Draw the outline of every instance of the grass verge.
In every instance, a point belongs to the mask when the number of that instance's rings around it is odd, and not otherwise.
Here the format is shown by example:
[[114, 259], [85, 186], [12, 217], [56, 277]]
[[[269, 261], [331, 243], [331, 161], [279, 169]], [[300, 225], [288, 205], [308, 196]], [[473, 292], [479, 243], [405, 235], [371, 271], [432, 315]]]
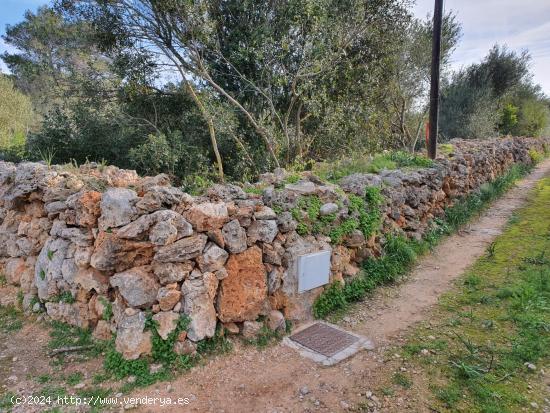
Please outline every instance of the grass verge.
[[[514, 216], [504, 233], [489, 247], [485, 256], [478, 260], [458, 283], [460, 290], [446, 294], [430, 319], [432, 323], [419, 326], [408, 338], [406, 343], [402, 348], [391, 349], [391, 353], [401, 353], [421, 379], [416, 386], [427, 386], [432, 399], [430, 410], [442, 412], [466, 412], [501, 413], [524, 411], [540, 411], [545, 403], [544, 398], [547, 391], [542, 371], [550, 368], [550, 210], [550, 178], [540, 182], [532, 202]], [[415, 393], [422, 391], [412, 383]]]

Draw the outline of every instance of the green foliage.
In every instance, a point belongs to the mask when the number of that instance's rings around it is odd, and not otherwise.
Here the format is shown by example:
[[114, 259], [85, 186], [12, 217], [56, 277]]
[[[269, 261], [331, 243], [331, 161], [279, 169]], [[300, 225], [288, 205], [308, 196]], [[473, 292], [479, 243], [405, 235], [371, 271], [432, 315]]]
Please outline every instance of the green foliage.
[[457, 73], [449, 84], [442, 90], [440, 131], [445, 138], [461, 137], [478, 138], [494, 136], [498, 133], [522, 136], [539, 136], [548, 124], [550, 116], [547, 102], [539, 87], [532, 84], [529, 68], [530, 55], [526, 52], [518, 54], [504, 47], [494, 46], [480, 64], [473, 64]]
[[370, 156], [363, 154], [359, 156], [351, 157], [347, 157], [332, 161], [320, 162], [314, 165], [313, 172], [322, 179], [336, 183], [342, 178], [355, 173], [378, 173], [385, 169], [391, 170], [398, 168], [424, 168], [433, 166], [433, 161], [422, 156], [403, 151], [392, 151], [381, 154]]
[[59, 294], [55, 296], [51, 297], [52, 298], [48, 301], [57, 302], [61, 302], [70, 304], [75, 302], [75, 299], [70, 291], [64, 291]]
[[83, 374], [80, 372], [74, 372], [76, 373], [72, 373], [66, 377], [66, 383], [71, 386], [73, 386], [81, 382], [83, 378]]
[[501, 118], [499, 126], [500, 131], [505, 134], [511, 134], [514, 129], [518, 123], [518, 110], [519, 108], [511, 103], [507, 103], [501, 111]]
[[21, 311], [14, 306], [10, 305], [11, 306], [0, 306], [0, 332], [5, 333], [12, 333], [17, 331], [21, 329], [23, 325], [22, 319], [22, 315]]
[[100, 296], [99, 299], [100, 303], [102, 304], [104, 308], [102, 314], [102, 319], [106, 321], [110, 321], [113, 315], [113, 312], [112, 303], [104, 297]]
[[14, 87], [13, 81], [6, 75], [0, 73], [0, 159], [4, 159], [10, 161], [17, 161], [22, 159], [25, 155], [25, 150], [26, 136], [31, 126], [35, 123], [35, 119], [30, 98]]
[[178, 319], [176, 328], [169, 334], [166, 340], [162, 339], [157, 331], [157, 325], [151, 320], [153, 328], [149, 328], [152, 332], [152, 357], [155, 362], [160, 362], [166, 367], [170, 367], [177, 357], [177, 355], [173, 350], [174, 345], [180, 332], [184, 331], [188, 328], [190, 321], [189, 316], [183, 315]]
[[45, 279], [46, 275], [45, 271], [43, 270], [45, 269], [40, 269], [39, 273], [39, 277], [43, 280]]
[[[427, 377], [437, 399], [434, 410], [468, 411], [474, 405], [477, 410], [487, 412], [517, 412], [533, 401], [540, 402], [546, 395], [536, 375], [526, 367], [525, 363], [535, 364], [538, 368], [550, 362], [550, 315], [547, 304], [550, 297], [550, 273], [545, 253], [550, 247], [547, 224], [550, 214], [547, 206], [550, 199], [550, 180], [545, 179], [541, 183], [528, 206], [518, 212], [517, 218], [496, 241], [498, 246], [491, 255], [480, 258], [467, 273], [463, 280], [463, 287], [458, 291], [445, 295], [440, 306], [432, 320], [439, 320], [437, 333], [446, 338], [446, 346], [428, 355], [419, 355], [417, 349], [427, 348], [431, 341], [418, 342], [434, 331], [423, 326], [418, 328], [405, 346], [409, 350], [411, 367], [421, 370], [423, 377]], [[456, 322], [457, 317], [463, 321]]]

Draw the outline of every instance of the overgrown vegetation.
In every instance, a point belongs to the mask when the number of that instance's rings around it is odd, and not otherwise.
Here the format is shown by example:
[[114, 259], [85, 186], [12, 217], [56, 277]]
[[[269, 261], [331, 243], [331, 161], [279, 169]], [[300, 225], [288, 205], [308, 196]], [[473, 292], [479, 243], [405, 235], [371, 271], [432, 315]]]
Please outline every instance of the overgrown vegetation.
[[291, 210], [292, 216], [297, 222], [297, 226], [296, 231], [301, 235], [316, 234], [322, 234], [327, 235], [331, 238], [331, 242], [336, 245], [342, 243], [345, 237], [349, 235], [355, 230], [360, 230], [367, 239], [373, 235], [379, 229], [381, 222], [381, 215], [380, 206], [383, 200], [382, 196], [379, 188], [368, 187], [363, 198], [352, 194], [348, 194], [348, 208], [350, 217], [343, 220], [339, 219], [336, 213], [325, 215], [320, 214], [322, 203], [317, 195], [302, 196], [298, 201], [297, 206]]
[[[548, 306], [550, 298], [550, 271], [548, 255], [550, 240], [547, 223], [550, 219], [550, 178], [540, 182], [533, 200], [528, 206], [519, 212], [503, 234], [496, 239], [491, 252], [480, 258], [459, 283], [459, 291], [445, 294], [432, 320], [440, 320], [437, 326], [420, 326], [408, 339], [402, 350], [409, 363], [427, 380], [434, 397], [432, 410], [453, 412], [458, 411], [510, 413], [543, 406], [546, 393], [545, 385], [540, 379], [539, 370], [550, 362], [550, 312]], [[423, 354], [422, 349], [430, 350]]]
[[315, 301], [313, 307], [314, 317], [323, 318], [336, 311], [343, 311], [349, 304], [360, 300], [377, 286], [392, 282], [406, 273], [419, 255], [428, 251], [436, 245], [442, 237], [456, 231], [512, 186], [515, 181], [527, 173], [531, 167], [523, 164], [514, 164], [508, 172], [489, 183], [483, 185], [479, 190], [462, 199], [458, 200], [450, 207], [445, 210], [445, 217], [435, 220], [421, 241], [407, 239], [399, 235], [388, 235], [383, 245], [383, 249], [381, 257], [374, 259], [369, 259], [364, 262], [361, 273], [343, 286], [339, 283], [335, 283], [326, 289]]
[[403, 151], [397, 150], [371, 156], [367, 154], [335, 160], [328, 162], [321, 162], [314, 165], [313, 172], [322, 179], [331, 182], [336, 183], [342, 178], [355, 173], [378, 173], [385, 169], [390, 170], [400, 168], [424, 168], [433, 166], [433, 161], [423, 156]]
[[[8, 27], [2, 39], [11, 49], [1, 57], [12, 75], [0, 78], [0, 94], [9, 105], [0, 106], [0, 158], [42, 160], [48, 164], [105, 160], [110, 164], [148, 174], [169, 173], [190, 192], [200, 192], [203, 187], [224, 179], [250, 182], [261, 173], [279, 166], [309, 168], [317, 161], [325, 161], [318, 171], [331, 181], [351, 172], [377, 172], [385, 168], [429, 166], [427, 159], [409, 154], [423, 147], [423, 128], [427, 117], [431, 46], [431, 19], [420, 20], [411, 16], [410, 3], [404, 0], [383, 0], [365, 3], [361, 0], [325, 1], [293, 0], [281, 2], [203, 0], [195, 2], [51, 0], [49, 4], [27, 13], [22, 21]], [[493, 49], [483, 61], [449, 78], [449, 59], [460, 38], [461, 26], [453, 12], [444, 16], [442, 46], [443, 91], [441, 129], [443, 137], [470, 136], [484, 137], [498, 133], [537, 135], [544, 129], [548, 116], [548, 100], [530, 80], [527, 54], [517, 55], [502, 49]], [[400, 149], [391, 155], [381, 151]]]

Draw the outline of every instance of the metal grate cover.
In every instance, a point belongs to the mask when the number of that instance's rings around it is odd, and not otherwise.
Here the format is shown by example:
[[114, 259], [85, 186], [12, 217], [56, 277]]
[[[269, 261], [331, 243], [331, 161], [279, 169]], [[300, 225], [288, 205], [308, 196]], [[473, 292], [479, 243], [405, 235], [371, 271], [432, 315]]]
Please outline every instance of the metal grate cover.
[[305, 329], [298, 332], [290, 337], [291, 340], [307, 348], [323, 355], [327, 357], [331, 357], [358, 341], [359, 338], [324, 324], [320, 323], [316, 323]]

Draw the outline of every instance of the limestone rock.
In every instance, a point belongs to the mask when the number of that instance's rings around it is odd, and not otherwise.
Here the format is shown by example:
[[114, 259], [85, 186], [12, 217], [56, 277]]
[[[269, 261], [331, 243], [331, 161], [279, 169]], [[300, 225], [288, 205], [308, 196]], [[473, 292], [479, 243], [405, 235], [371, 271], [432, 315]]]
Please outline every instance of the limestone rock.
[[153, 262], [153, 271], [159, 282], [163, 285], [179, 282], [185, 279], [193, 269], [193, 265], [191, 261], [187, 261], [182, 263], [165, 263]]
[[90, 268], [83, 269], [79, 269], [74, 278], [74, 282], [86, 291], [90, 291], [95, 290], [99, 294], [104, 294], [107, 292], [109, 285], [109, 277], [95, 268], [89, 267]]
[[177, 289], [162, 287], [158, 289], [157, 300], [162, 311], [167, 311], [172, 310], [179, 301], [181, 297], [181, 292]]
[[98, 223], [101, 230], [106, 230], [109, 228], [116, 228], [130, 223], [137, 215], [137, 211], [135, 204], [137, 201], [137, 194], [132, 190], [124, 188], [110, 188], [104, 192], [100, 203], [101, 213]]
[[203, 274], [203, 280], [209, 296], [212, 301], [214, 300], [216, 296], [219, 283], [219, 280], [214, 273], [210, 272], [207, 272]]
[[297, 223], [293, 218], [291, 213], [287, 211], [280, 213], [277, 218], [277, 222], [279, 227], [279, 230], [284, 233], [289, 232], [296, 230], [297, 226]]
[[254, 212], [254, 216], [256, 220], [273, 220], [277, 218], [277, 216], [275, 212], [269, 207], [265, 206], [261, 206], [258, 210]]
[[266, 243], [271, 243], [275, 238], [278, 232], [278, 228], [276, 220], [259, 220], [252, 223], [248, 229], [248, 240], [252, 243], [259, 241]]
[[206, 272], [213, 272], [222, 269], [229, 255], [224, 249], [222, 249], [215, 244], [211, 242], [206, 245], [202, 255], [197, 258], [197, 262], [201, 271]]
[[159, 262], [184, 262], [197, 257], [202, 253], [207, 241], [207, 236], [203, 234], [198, 234], [193, 236], [187, 237], [177, 241], [169, 245], [161, 247], [155, 255], [155, 260]]
[[266, 324], [269, 329], [273, 331], [283, 332], [286, 330], [286, 326], [285, 319], [283, 315], [280, 311], [274, 310], [273, 310], [269, 312], [269, 313], [266, 320]]
[[188, 279], [182, 284], [182, 291], [184, 303], [183, 306], [183, 312], [189, 316], [191, 320], [188, 330], [188, 335], [189, 339], [196, 342], [205, 338], [214, 336], [216, 327], [216, 312], [212, 300], [209, 295], [206, 287], [202, 278]]
[[114, 287], [118, 287], [120, 293], [127, 302], [129, 306], [136, 307], [145, 307], [150, 306], [156, 302], [159, 286], [153, 275], [151, 274], [149, 265], [140, 267], [135, 267], [123, 272], [116, 274], [110, 278], [110, 284]]
[[266, 272], [262, 260], [262, 252], [259, 247], [254, 246], [239, 254], [231, 255], [226, 265], [228, 276], [222, 280], [218, 295], [217, 305], [219, 317], [222, 322], [238, 322], [248, 320], [255, 320], [260, 313], [267, 295]]
[[241, 226], [238, 220], [234, 219], [223, 226], [222, 233], [227, 247], [231, 253], [236, 254], [244, 251], [247, 247], [247, 240], [246, 231]]
[[256, 337], [260, 332], [263, 326], [262, 323], [255, 321], [245, 321], [243, 324], [242, 333], [243, 337], [247, 339], [252, 339]]
[[101, 213], [101, 209], [100, 205], [102, 194], [96, 191], [81, 191], [69, 197], [66, 202], [68, 208], [75, 210], [75, 224], [82, 227], [94, 228], [97, 224], [98, 218]]
[[110, 323], [104, 320], [99, 320], [92, 334], [95, 339], [100, 340], [110, 340], [112, 336], [112, 333]]
[[150, 241], [154, 244], [160, 246], [169, 244], [177, 240], [190, 235], [193, 233], [192, 226], [177, 212], [170, 210], [162, 210], [146, 215], [142, 215], [136, 220], [118, 230], [117, 234], [119, 238], [132, 239], [144, 239], [148, 236]]
[[321, 206], [319, 213], [322, 216], [327, 216], [333, 214], [335, 214], [339, 209], [338, 205], [334, 203], [326, 203]]
[[193, 200], [191, 196], [185, 193], [180, 188], [158, 185], [154, 185], [146, 189], [148, 190], [141, 199], [136, 203], [136, 207], [140, 210], [146, 212], [151, 212], [165, 208], [170, 208], [181, 203], [191, 203]]
[[152, 349], [151, 336], [151, 331], [144, 331], [146, 319], [145, 314], [140, 311], [128, 314], [123, 314], [117, 328], [117, 333], [115, 343], [116, 350], [121, 353], [124, 358], [128, 360], [133, 360], [138, 358], [142, 355], [150, 354]]
[[229, 201], [238, 199], [240, 200], [247, 199], [247, 195], [242, 188], [236, 185], [232, 184], [215, 184], [208, 189], [206, 194], [210, 199], [215, 200]]
[[6, 262], [4, 270], [5, 277], [7, 282], [12, 285], [20, 285], [21, 276], [27, 269], [26, 261], [22, 258], [11, 258]]
[[35, 267], [35, 273], [34, 278], [35, 284], [38, 290], [39, 299], [46, 300], [58, 293], [57, 281], [63, 279], [62, 270], [63, 263], [69, 246], [69, 241], [62, 239], [53, 239], [49, 238], [46, 242], [39, 255]]
[[309, 195], [314, 194], [316, 190], [316, 186], [313, 182], [304, 180], [301, 180], [294, 184], [286, 184], [285, 187], [286, 190], [291, 191], [297, 193], [301, 195]]
[[191, 341], [189, 340], [185, 340], [183, 341], [177, 341], [174, 345], [174, 352], [179, 355], [192, 355], [196, 353], [196, 349], [197, 345]]
[[90, 316], [87, 304], [78, 302], [74, 303], [56, 302], [46, 302], [45, 305], [47, 314], [54, 320], [63, 322], [83, 328], [88, 328], [90, 324]]
[[152, 316], [154, 317], [151, 318], [159, 324], [156, 327], [158, 333], [163, 340], [167, 339], [170, 333], [176, 329], [177, 325], [180, 315], [174, 312], [170, 311], [162, 311]]
[[228, 220], [228, 212], [226, 204], [222, 203], [215, 203], [208, 202], [194, 205], [190, 209], [185, 212], [184, 216], [199, 233], [221, 228]]
[[116, 234], [105, 232], [100, 232], [95, 243], [95, 248], [90, 260], [91, 266], [102, 271], [115, 271], [120, 272], [132, 267], [146, 265], [150, 263], [153, 255], [153, 249], [151, 244], [147, 242], [126, 240], [118, 238]]

